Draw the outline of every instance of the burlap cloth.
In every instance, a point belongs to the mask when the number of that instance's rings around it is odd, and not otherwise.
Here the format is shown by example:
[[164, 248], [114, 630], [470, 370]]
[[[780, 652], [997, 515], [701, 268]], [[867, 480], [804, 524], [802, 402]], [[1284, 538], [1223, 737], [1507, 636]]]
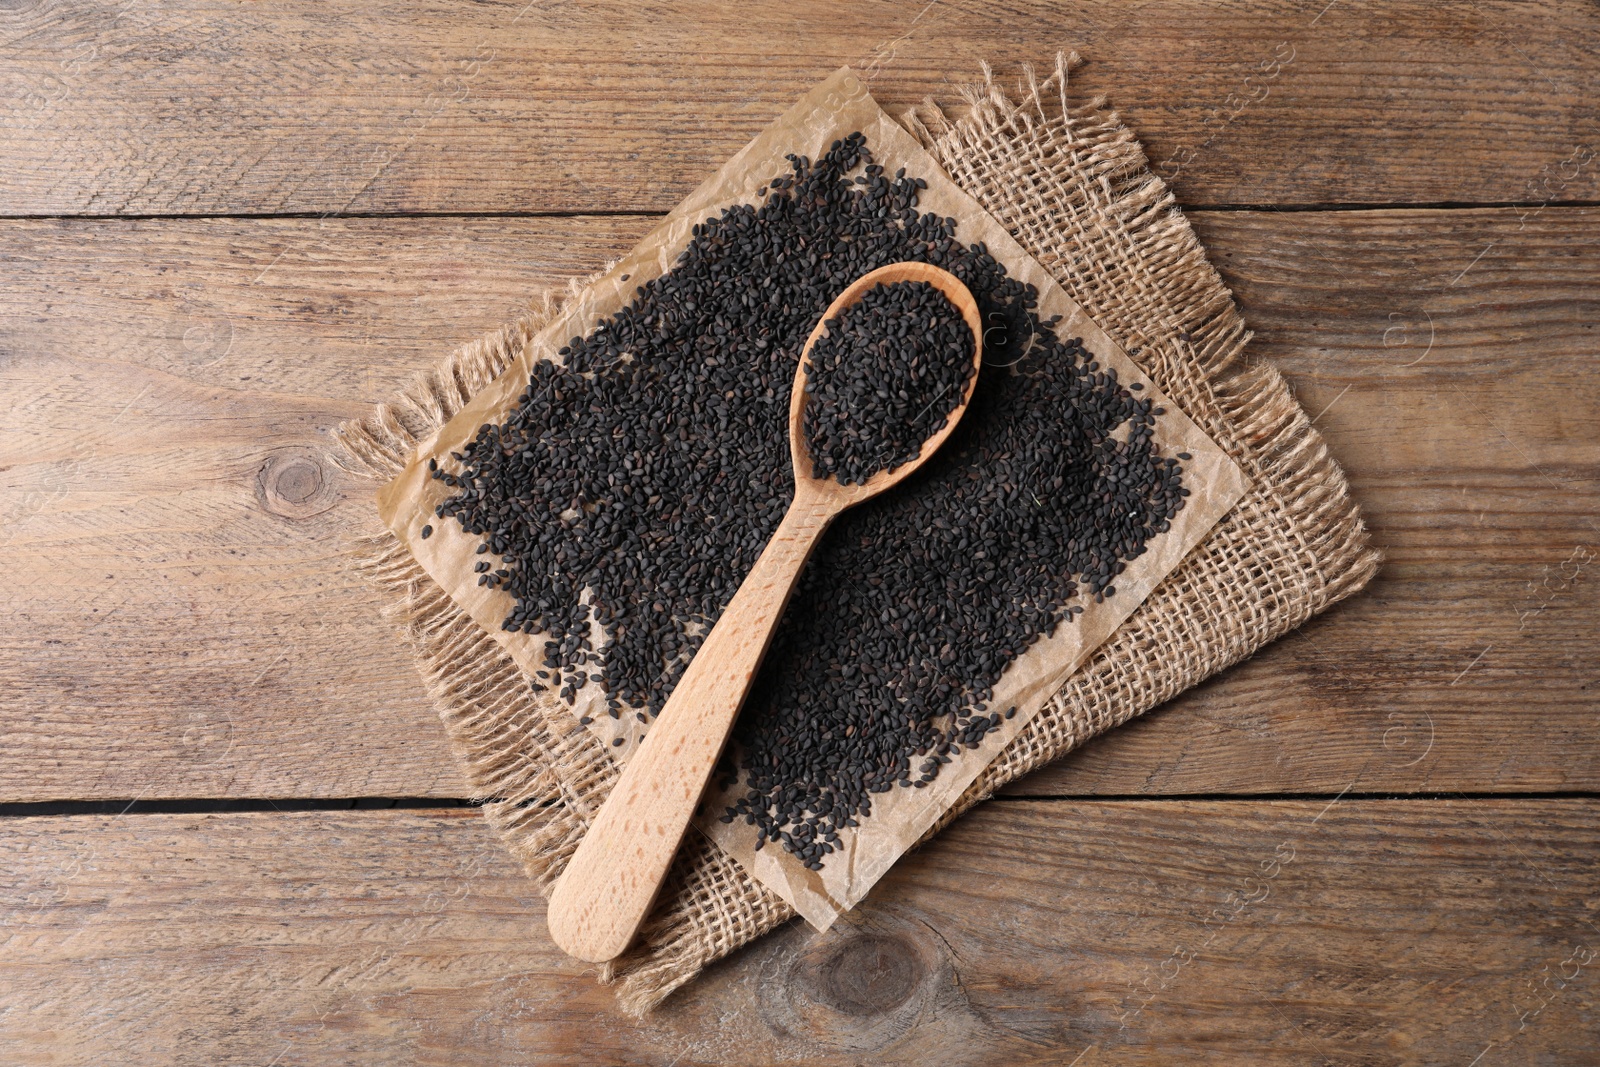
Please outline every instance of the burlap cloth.
[[[1275, 368], [1243, 358], [1249, 336], [1239, 312], [1163, 182], [1149, 173], [1142, 147], [1100, 99], [1069, 108], [1066, 84], [1076, 57], [1059, 57], [1055, 73], [1041, 84], [1028, 72], [1013, 102], [984, 67], [984, 82], [965, 91], [965, 112], [954, 120], [931, 100], [901, 120], [955, 181], [1000, 223], [1245, 472], [1251, 487], [1238, 503], [977, 779], [929, 836], [1000, 787], [1224, 669], [1366, 584], [1379, 566], [1344, 477]], [[548, 892], [618, 774], [610, 757], [562, 706], [536, 694], [510, 657], [435, 584], [386, 530], [361, 539], [354, 551], [358, 568], [391, 593], [431, 695], [484, 814], [532, 878]], [[712, 962], [792, 918], [793, 911], [704, 838], [691, 832], [638, 944], [604, 971], [625, 1011], [644, 1013]], [[510, 363], [560, 306], [565, 294], [546, 294], [524, 317], [462, 348], [396, 398], [337, 431], [343, 465], [377, 483], [395, 476], [417, 445]]]

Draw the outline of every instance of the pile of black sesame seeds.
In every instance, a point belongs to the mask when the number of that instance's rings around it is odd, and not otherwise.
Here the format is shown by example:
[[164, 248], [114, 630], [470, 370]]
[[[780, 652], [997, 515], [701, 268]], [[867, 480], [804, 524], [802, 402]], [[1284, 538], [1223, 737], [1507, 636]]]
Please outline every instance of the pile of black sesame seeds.
[[973, 375], [973, 332], [959, 310], [934, 286], [923, 280], [874, 285], [826, 325], [826, 331], [811, 347], [805, 384], [808, 400], [801, 420], [815, 479], [832, 477], [847, 485], [863, 483], [879, 471], [892, 471], [917, 457], [926, 441], [945, 426]]
[[851, 134], [814, 162], [798, 156], [755, 205], [737, 205], [698, 225], [674, 269], [638, 288], [632, 303], [533, 368], [526, 391], [502, 424], [486, 425], [437, 477], [457, 491], [436, 511], [483, 539], [479, 581], [515, 598], [503, 628], [550, 637], [536, 683], [572, 700], [591, 681], [604, 689], [609, 715], [654, 716], [783, 516], [794, 488], [786, 433], [789, 392], [801, 346], [830, 301], [861, 274], [895, 261], [923, 260], [953, 272], [975, 295], [986, 330], [984, 366], [970, 406], [945, 446], [900, 486], [841, 515], [803, 573], [720, 769], [723, 787], [743, 790], [722, 818], [745, 820], [815, 870], [839, 844], [838, 831], [870, 815], [873, 794], [927, 785], [951, 759], [980, 746], [1006, 713], [988, 710], [996, 680], [1030, 645], [1082, 611], [1081, 598], [1114, 596], [1116, 577], [1168, 526], [1187, 498], [1179, 459], [1161, 456], [1151, 437], [1160, 410], [1036, 312], [1037, 291], [1010, 278], [983, 245], [967, 246], [954, 236], [955, 221], [916, 210], [919, 179], [873, 165], [862, 134]]

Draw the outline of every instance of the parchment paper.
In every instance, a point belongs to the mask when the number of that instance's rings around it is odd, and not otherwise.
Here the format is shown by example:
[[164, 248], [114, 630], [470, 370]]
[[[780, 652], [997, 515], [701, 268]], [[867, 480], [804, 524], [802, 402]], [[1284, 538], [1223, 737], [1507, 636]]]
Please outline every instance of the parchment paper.
[[[1157, 418], [1154, 439], [1164, 455], [1187, 450], [1183, 483], [1192, 493], [1167, 532], [1156, 537], [1116, 580], [1117, 594], [1101, 604], [1079, 597], [1083, 613], [1015, 660], [997, 684], [989, 708], [1019, 710], [985, 738], [979, 750], [964, 750], [925, 789], [894, 789], [873, 797], [873, 812], [858, 829], [840, 831], [841, 845], [818, 872], [809, 871], [775, 843], [755, 852], [756, 830], [739, 820], [725, 825], [717, 818], [740, 792], [737, 784], [726, 794], [709, 796], [695, 825], [820, 930], [860, 900], [906, 850], [915, 843], [1101, 642], [1115, 630], [1244, 493], [1245, 481], [1240, 469], [1182, 413], [1016, 243], [1002, 227], [948, 179], [914, 140], [873, 101], [856, 75], [845, 67], [815, 88], [689, 196], [628, 254], [575, 297], [514, 363], [419, 448], [404, 471], [379, 491], [379, 511], [384, 521], [432, 578], [531, 675], [542, 665], [544, 635], [505, 632], [500, 625], [515, 603], [508, 593], [479, 585], [473, 569], [481, 539], [434, 517], [434, 508], [454, 492], [427, 474], [430, 457], [455, 470], [449, 456], [474, 438], [481, 424], [501, 421], [525, 389], [533, 360], [553, 359], [558, 348], [630, 303], [636, 287], [669, 271], [691, 238], [691, 227], [735, 203], [759, 203], [757, 192], [771, 177], [788, 172], [787, 153], [818, 158], [834, 140], [860, 130], [877, 164], [927, 180], [918, 209], [957, 219], [956, 237], [969, 244], [983, 242], [1011, 276], [1037, 287], [1039, 319], [1061, 315], [1057, 336], [1076, 337], [1125, 384], [1139, 383], [1165, 414]], [[618, 762], [625, 762], [643, 738], [647, 726], [628, 713], [612, 720], [597, 683], [579, 692], [570, 714], [593, 718], [589, 728]], [[430, 539], [419, 537], [424, 524], [435, 526]]]

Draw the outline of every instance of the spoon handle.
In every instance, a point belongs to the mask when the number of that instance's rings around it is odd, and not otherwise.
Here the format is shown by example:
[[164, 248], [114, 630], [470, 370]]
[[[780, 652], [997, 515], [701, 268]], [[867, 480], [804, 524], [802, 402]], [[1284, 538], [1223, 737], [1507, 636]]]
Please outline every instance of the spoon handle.
[[702, 644], [643, 741], [626, 766], [558, 882], [549, 902], [547, 921], [552, 938], [563, 951], [588, 962], [605, 962], [625, 950], [650, 910], [806, 560], [837, 510], [825, 498], [800, 492], [758, 560]]

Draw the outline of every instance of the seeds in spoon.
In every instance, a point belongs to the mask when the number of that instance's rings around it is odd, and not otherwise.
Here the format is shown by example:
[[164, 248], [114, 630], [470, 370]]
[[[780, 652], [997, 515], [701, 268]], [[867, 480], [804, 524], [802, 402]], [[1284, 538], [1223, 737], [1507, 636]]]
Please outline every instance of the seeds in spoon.
[[826, 332], [812, 345], [805, 387], [809, 395], [801, 422], [815, 478], [832, 477], [847, 485], [862, 483], [879, 471], [892, 471], [917, 457], [926, 441], [941, 429], [960, 402], [973, 373], [973, 333], [958, 309], [934, 285], [919, 280], [875, 285], [826, 325]]

